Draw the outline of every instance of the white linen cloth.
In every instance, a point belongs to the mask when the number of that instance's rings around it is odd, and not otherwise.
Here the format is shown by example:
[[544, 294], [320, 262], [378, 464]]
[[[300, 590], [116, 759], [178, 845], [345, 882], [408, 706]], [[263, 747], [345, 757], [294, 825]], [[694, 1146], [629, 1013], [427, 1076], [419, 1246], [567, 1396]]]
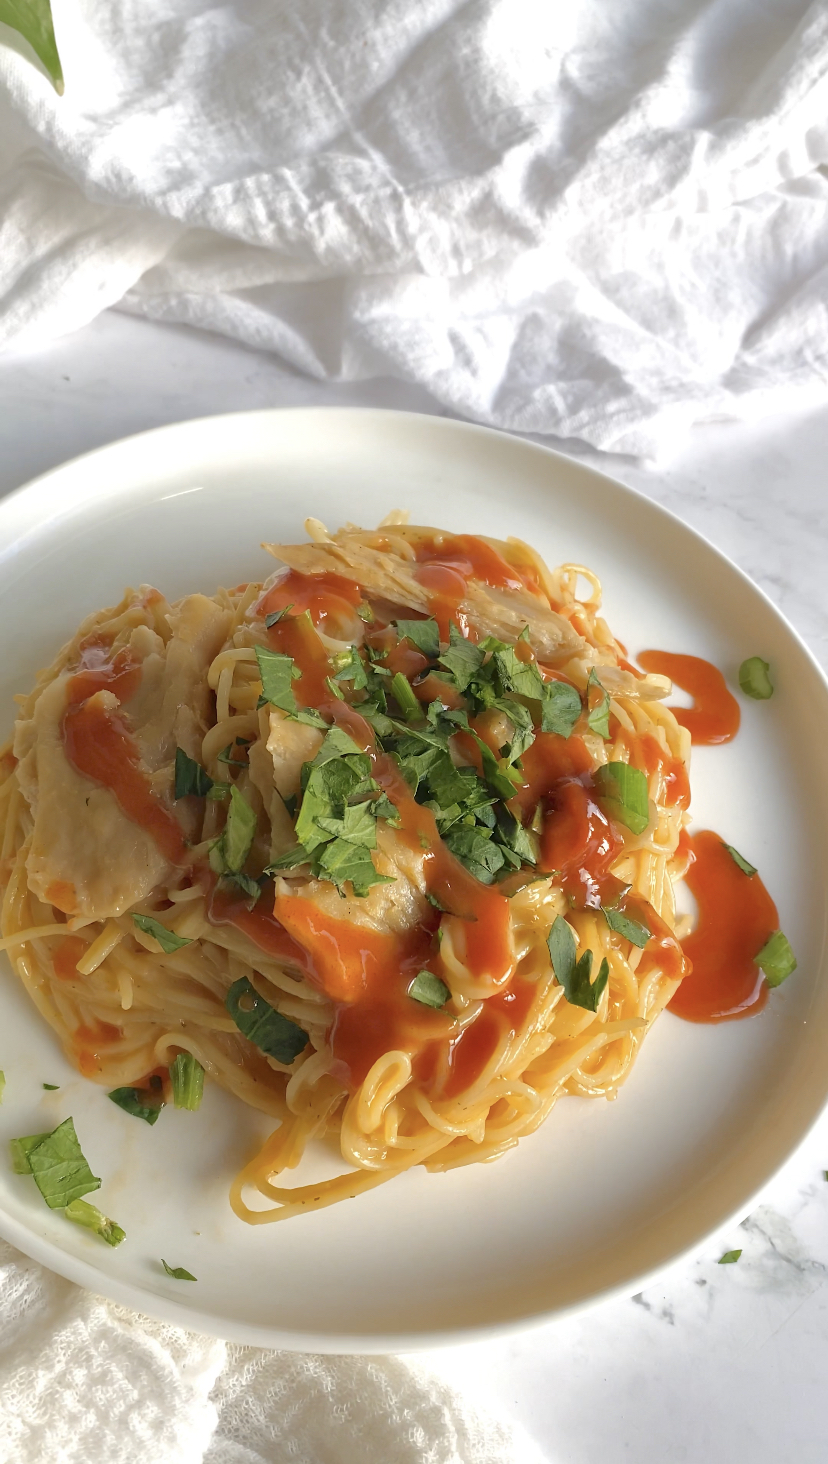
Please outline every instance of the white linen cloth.
[[544, 1464], [540, 1451], [521, 1429], [511, 1429], [456, 1398], [436, 1379], [410, 1362], [390, 1357], [326, 1357], [273, 1352], [228, 1344], [134, 1314], [65, 1282], [0, 1241], [0, 1464]]
[[822, 0], [153, 0], [52, 0], [67, 89], [60, 99], [18, 45], [0, 46], [0, 343], [23, 348], [77, 328], [112, 304], [160, 320], [203, 326], [277, 353], [295, 368], [322, 378], [353, 379], [388, 374], [420, 383], [449, 410], [500, 427], [584, 439], [601, 448], [647, 453], [696, 417], [762, 408], [825, 382], [828, 366], [828, 9]]

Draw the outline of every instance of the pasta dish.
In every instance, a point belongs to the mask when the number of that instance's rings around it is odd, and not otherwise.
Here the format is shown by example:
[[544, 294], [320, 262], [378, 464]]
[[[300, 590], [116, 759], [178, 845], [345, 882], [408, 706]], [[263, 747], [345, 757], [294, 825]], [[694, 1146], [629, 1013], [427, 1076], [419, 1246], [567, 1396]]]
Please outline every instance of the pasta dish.
[[[600, 583], [589, 569], [569, 563], [551, 571], [528, 545], [412, 526], [396, 513], [371, 532], [349, 525], [333, 535], [309, 519], [307, 544], [266, 546], [280, 563], [271, 580], [169, 602], [146, 585], [88, 618], [19, 704], [13, 739], [2, 752], [2, 942], [20, 979], [79, 1071], [150, 1122], [164, 1100], [195, 1108], [205, 1077], [276, 1120], [272, 1135], [233, 1181], [230, 1201], [238, 1217], [255, 1225], [308, 1212], [369, 1189], [418, 1164], [432, 1171], [498, 1157], [539, 1126], [562, 1093], [613, 1099], [630, 1072], [641, 1043], [688, 969], [675, 933], [674, 883], [685, 873], [690, 734], [664, 702], [671, 681], [633, 669], [600, 613]], [[286, 1181], [312, 1139], [330, 1138], [348, 1167], [315, 1184]]]

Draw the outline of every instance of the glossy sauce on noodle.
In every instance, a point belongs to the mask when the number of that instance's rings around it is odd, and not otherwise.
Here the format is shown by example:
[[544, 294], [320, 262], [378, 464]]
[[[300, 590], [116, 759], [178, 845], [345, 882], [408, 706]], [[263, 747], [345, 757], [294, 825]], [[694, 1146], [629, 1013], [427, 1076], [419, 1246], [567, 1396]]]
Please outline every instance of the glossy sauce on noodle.
[[654, 650], [641, 652], [637, 660], [646, 672], [667, 676], [677, 685], [694, 697], [692, 708], [671, 707], [678, 722], [689, 730], [693, 745], [713, 745], [731, 741], [737, 734], [740, 724], [740, 711], [739, 704], [728, 689], [724, 677], [717, 667], [699, 657]]

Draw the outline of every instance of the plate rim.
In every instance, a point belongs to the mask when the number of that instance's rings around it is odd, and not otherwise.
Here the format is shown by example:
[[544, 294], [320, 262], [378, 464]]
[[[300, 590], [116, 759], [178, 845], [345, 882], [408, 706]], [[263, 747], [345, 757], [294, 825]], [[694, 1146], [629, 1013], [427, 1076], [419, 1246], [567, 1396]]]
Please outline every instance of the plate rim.
[[[137, 1311], [201, 1334], [256, 1346], [300, 1352], [370, 1355], [411, 1352], [503, 1338], [577, 1315], [584, 1315], [607, 1303], [646, 1288], [693, 1257], [752, 1210], [779, 1174], [793, 1161], [828, 1108], [828, 1074], [826, 1070], [822, 1097], [792, 1145], [747, 1197], [695, 1240], [680, 1246], [648, 1270], [599, 1288], [585, 1297], [523, 1315], [468, 1325], [376, 1333], [304, 1332], [203, 1313], [180, 1301], [100, 1271], [90, 1262], [70, 1253], [8, 1213], [0, 1199], [0, 1236], [29, 1257], [69, 1281]], [[18, 539], [13, 527], [7, 542], [5, 521], [21, 502], [48, 492], [56, 479], [102, 457], [123, 453], [139, 443], [149, 446], [170, 436], [197, 436], [198, 430], [232, 431], [252, 419], [275, 426], [296, 418], [345, 419], [362, 422], [370, 430], [371, 423], [406, 425], [419, 422], [448, 435], [497, 438], [538, 458], [549, 459], [636, 501], [698, 543], [756, 595], [798, 647], [827, 694], [828, 676], [801, 634], [763, 588], [722, 549], [680, 515], [641, 490], [563, 451], [519, 434], [432, 413], [372, 407], [312, 406], [271, 407], [186, 418], [112, 440], [58, 463], [0, 497], [0, 555], [5, 556]], [[117, 481], [107, 493], [92, 495], [88, 502], [128, 499], [139, 491], [139, 484], [118, 490]], [[63, 513], [57, 506], [35, 526], [37, 534]], [[75, 499], [65, 511], [69, 517], [78, 505]]]

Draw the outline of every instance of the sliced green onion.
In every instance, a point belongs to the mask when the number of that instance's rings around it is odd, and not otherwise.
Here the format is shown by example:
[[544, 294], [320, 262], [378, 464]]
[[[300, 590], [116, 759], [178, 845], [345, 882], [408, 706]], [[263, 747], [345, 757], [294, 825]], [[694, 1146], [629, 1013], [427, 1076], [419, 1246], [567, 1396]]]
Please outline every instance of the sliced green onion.
[[400, 707], [406, 720], [410, 721], [420, 718], [423, 714], [423, 710], [413, 691], [407, 678], [401, 672], [397, 672], [392, 678], [390, 688]]
[[172, 1083], [173, 1103], [176, 1108], [195, 1111], [200, 1107], [203, 1095], [204, 1075], [204, 1068], [191, 1053], [183, 1052], [177, 1055], [169, 1070]]
[[112, 1247], [119, 1245], [125, 1238], [125, 1232], [119, 1225], [102, 1214], [98, 1209], [82, 1199], [74, 1199], [66, 1208], [64, 1212], [67, 1219], [83, 1227], [91, 1230]]
[[741, 871], [750, 878], [757, 873], [756, 867], [752, 866], [732, 845], [725, 844], [725, 848]]
[[738, 677], [740, 687], [743, 693], [754, 699], [769, 699], [773, 694], [774, 689], [769, 676], [770, 667], [768, 662], [757, 656], [753, 656], [743, 661], [739, 669]]

